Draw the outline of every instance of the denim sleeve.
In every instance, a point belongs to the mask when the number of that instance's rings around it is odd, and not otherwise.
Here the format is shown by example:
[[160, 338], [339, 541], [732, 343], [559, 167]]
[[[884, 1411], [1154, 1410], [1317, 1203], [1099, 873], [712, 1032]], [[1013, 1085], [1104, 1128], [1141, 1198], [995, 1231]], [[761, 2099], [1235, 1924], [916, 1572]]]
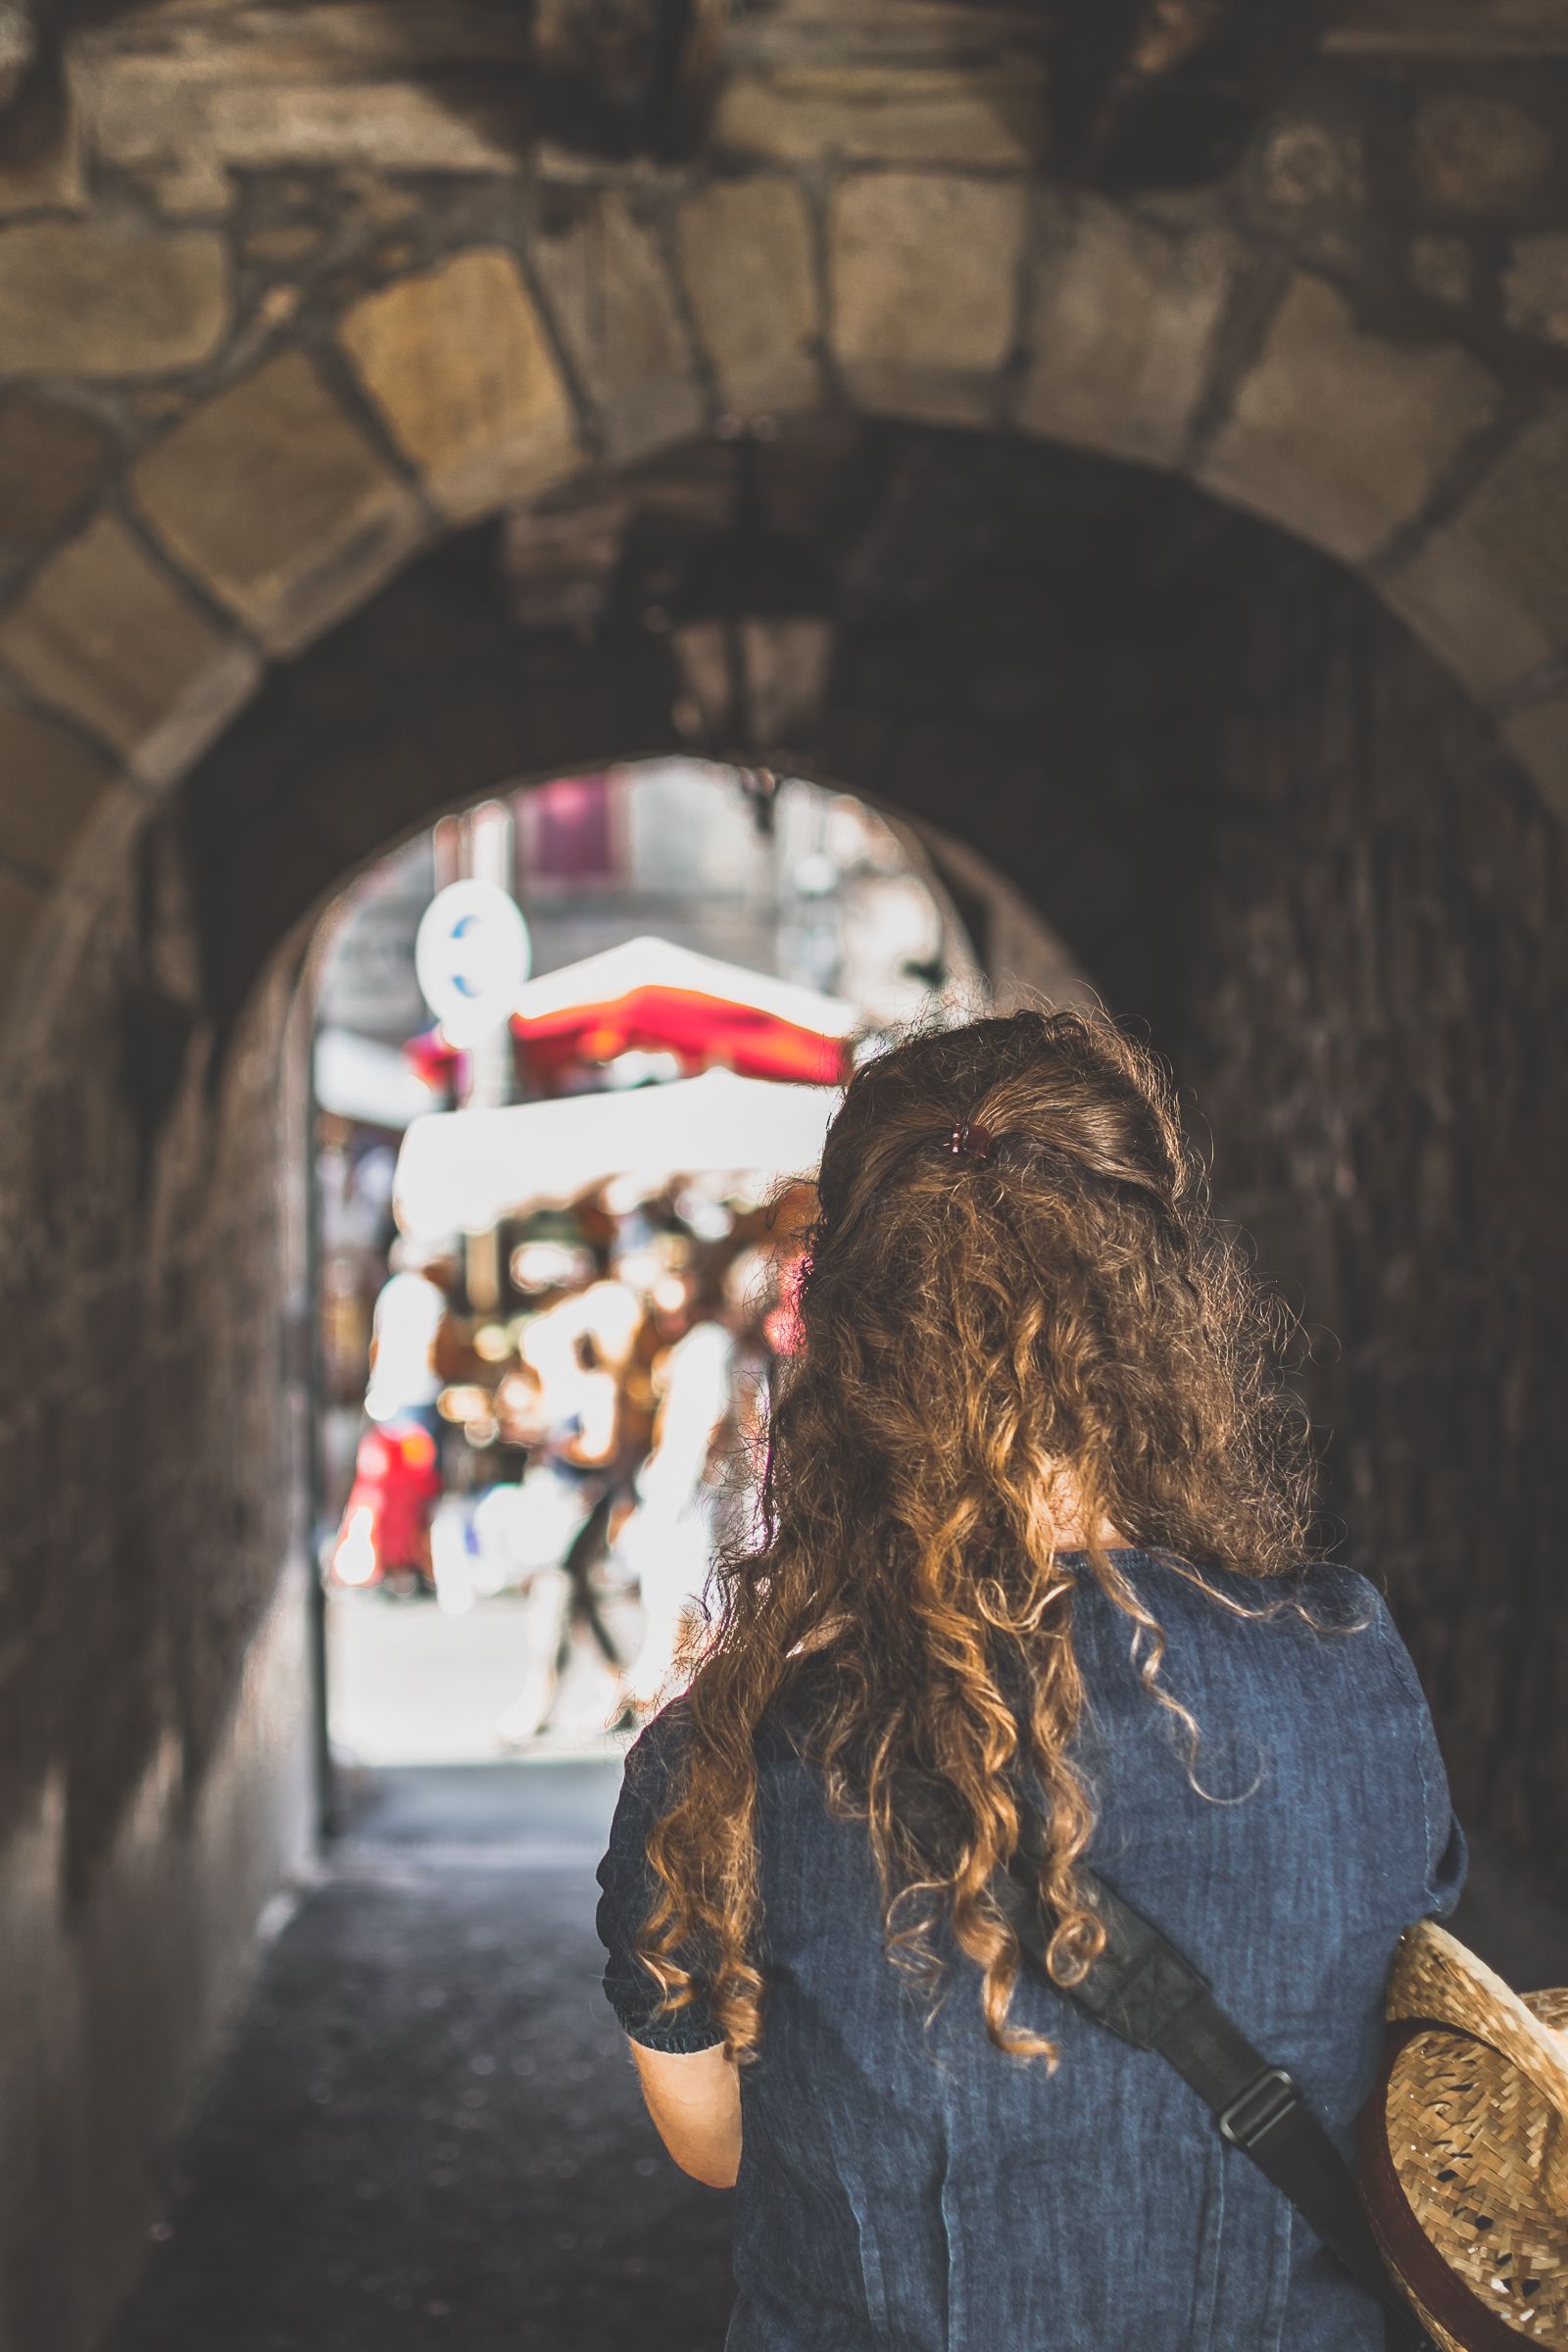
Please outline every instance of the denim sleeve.
[[1468, 1872], [1468, 1850], [1463, 1831], [1452, 1808], [1445, 1765], [1425, 1696], [1412, 1661], [1382, 1596], [1369, 1587], [1377, 1634], [1394, 1681], [1410, 1712], [1426, 1829], [1425, 1916], [1442, 1919], [1451, 1915], [1458, 1901]]
[[629, 1750], [608, 1848], [596, 1872], [602, 1892], [597, 1911], [597, 1931], [608, 1955], [602, 1983], [606, 1996], [628, 2038], [652, 2050], [685, 2055], [719, 2045], [724, 2037], [710, 2016], [704, 1993], [700, 1967], [688, 1952], [677, 1955], [694, 1978], [694, 1999], [673, 2012], [661, 2014], [662, 1995], [657, 1982], [636, 1955], [635, 1946], [654, 1906], [658, 1886], [647, 1858], [648, 1837], [668, 1798], [672, 1769], [678, 1760], [683, 1723], [678, 1701], [653, 1720]]

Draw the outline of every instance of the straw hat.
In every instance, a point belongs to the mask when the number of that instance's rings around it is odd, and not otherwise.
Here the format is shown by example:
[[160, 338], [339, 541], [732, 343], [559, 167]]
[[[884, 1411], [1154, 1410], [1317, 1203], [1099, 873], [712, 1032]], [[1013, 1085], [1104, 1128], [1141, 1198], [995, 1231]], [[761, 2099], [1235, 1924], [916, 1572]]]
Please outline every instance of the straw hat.
[[1360, 2186], [1384, 2258], [1442, 2352], [1519, 2352], [1523, 2344], [1568, 2352], [1568, 1989], [1519, 1995], [1452, 1936], [1428, 1920], [1407, 1931], [1396, 1955], [1388, 1992], [1385, 2071], [1361, 2117]]

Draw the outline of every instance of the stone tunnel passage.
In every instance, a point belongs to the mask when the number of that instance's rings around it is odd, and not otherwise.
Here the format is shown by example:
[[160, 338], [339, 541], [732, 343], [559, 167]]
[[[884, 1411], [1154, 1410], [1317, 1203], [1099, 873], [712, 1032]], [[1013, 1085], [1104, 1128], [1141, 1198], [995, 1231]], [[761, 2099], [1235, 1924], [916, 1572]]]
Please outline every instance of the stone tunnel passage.
[[[1568, 1514], [1565, 1364], [1555, 1336], [1568, 1309], [1568, 1253], [1544, 1174], [1568, 1154], [1568, 1102], [1546, 1077], [1568, 1002], [1561, 829], [1482, 711], [1362, 583], [1304, 547], [1162, 472], [1004, 435], [810, 416], [782, 426], [761, 457], [768, 513], [815, 550], [830, 584], [834, 655], [815, 727], [813, 771], [957, 837], [1019, 889], [1105, 993], [1170, 1058], [1198, 1128], [1215, 1137], [1218, 1192], [1303, 1321], [1298, 1385], [1321, 1437], [1329, 1538], [1387, 1583], [1434, 1701], [1461, 1805], [1559, 1894], [1568, 1831], [1560, 1749], [1568, 1628], [1556, 1599], [1556, 1531]], [[345, 864], [430, 816], [432, 793], [477, 798], [523, 753], [536, 774], [622, 751], [678, 749], [669, 640], [647, 623], [683, 565], [733, 511], [733, 452], [716, 438], [687, 442], [601, 486], [562, 490], [509, 522], [458, 535], [272, 679], [172, 802], [149, 861], [186, 894], [201, 1004], [220, 1042]]]
[[253, 2002], [220, 2065], [155, 2237], [146, 2273], [109, 2338], [108, 2352], [717, 2352], [729, 2307], [729, 2198], [689, 2181], [667, 2161], [646, 2117], [621, 2035], [599, 1993], [593, 1874], [612, 1807], [619, 1767], [613, 1761], [390, 1769], [360, 1785], [356, 1815], [267, 1957]]
[[[1489, 717], [1357, 578], [1170, 475], [1005, 434], [834, 416], [784, 421], [763, 462], [771, 514], [819, 547], [833, 588], [834, 652], [809, 769], [950, 838], [1004, 874], [1171, 1060], [1197, 1129], [1214, 1133], [1219, 1195], [1307, 1322], [1299, 1384], [1321, 1439], [1334, 1540], [1387, 1586], [1430, 1690], [1461, 1809], [1521, 1886], [1561, 1902], [1567, 1835], [1559, 1533], [1568, 1515], [1563, 1094], [1550, 1075], [1568, 1013], [1561, 827]], [[32, 2159], [0, 2181], [0, 2340], [87, 2352], [143, 2247], [148, 2196], [182, 2116], [184, 2083], [243, 1982], [257, 1914], [312, 1849], [306, 1607], [302, 955], [322, 904], [367, 858], [495, 785], [678, 747], [669, 648], [647, 624], [657, 577], [729, 513], [731, 453], [715, 438], [460, 532], [311, 646], [275, 667], [244, 712], [172, 792], [106, 819], [52, 917], [17, 1036], [0, 1159], [6, 1314], [23, 1343], [0, 1360], [12, 1504], [4, 1790], [8, 1898], [21, 1963], [0, 2027], [15, 2129]]]
[[[637, 550], [712, 527], [722, 422], [781, 420], [776, 514], [823, 541], [842, 623], [815, 768], [1002, 869], [1171, 1056], [1196, 1124], [1216, 1135], [1221, 1194], [1310, 1326], [1300, 1385], [1320, 1436], [1336, 1538], [1387, 1584], [1430, 1689], [1463, 1812], [1494, 1841], [1503, 1886], [1568, 1898], [1561, 1529], [1568, 1518], [1560, 1043], [1568, 1010], [1561, 821], [1568, 800], [1568, 378], [1564, 378], [1568, 13], [1561, 0], [1292, 0], [1309, 58], [1245, 0], [1188, 16], [1267, 23], [1268, 74], [1226, 78], [1217, 142], [1209, 41], [1132, 77], [1109, 150], [1096, 95], [1148, 12], [1073, 5], [737, 8], [696, 60], [710, 84], [675, 150], [583, 140], [519, 86], [589, 25], [588, 99], [625, 100], [618, 33], [674, 6], [236, 8], [221, 0], [46, 7], [0, 13], [0, 982], [8, 991], [0, 1152], [0, 1473], [7, 1503], [0, 1593], [0, 2346], [92, 2352], [143, 2248], [150, 2196], [191, 2076], [246, 1979], [258, 1913], [314, 1847], [306, 1642], [302, 945], [319, 904], [370, 856], [502, 779], [672, 746], [668, 663], [605, 587], [650, 585]], [[805, 416], [841, 458], [811, 475]], [[1224, 500], [1350, 566], [1348, 579]]]

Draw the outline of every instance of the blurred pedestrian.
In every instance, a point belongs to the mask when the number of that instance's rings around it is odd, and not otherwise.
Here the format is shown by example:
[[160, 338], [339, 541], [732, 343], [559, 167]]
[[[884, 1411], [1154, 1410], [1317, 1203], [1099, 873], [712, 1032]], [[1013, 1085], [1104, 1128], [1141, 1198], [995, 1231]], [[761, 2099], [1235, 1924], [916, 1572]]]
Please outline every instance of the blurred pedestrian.
[[601, 1702], [593, 1710], [596, 1723], [614, 1707], [623, 1660], [604, 1616], [594, 1578], [608, 1548], [609, 1525], [620, 1481], [620, 1386], [643, 1315], [636, 1293], [608, 1271], [579, 1292], [567, 1292], [533, 1319], [522, 1338], [521, 1371], [537, 1398], [531, 1422], [537, 1443], [520, 1486], [490, 1505], [492, 1521], [506, 1502], [506, 1540], [513, 1544], [525, 1592], [524, 1666], [520, 1687], [497, 1722], [497, 1736], [509, 1746], [524, 1746], [549, 1725], [575, 1634], [585, 1635], [600, 1662]]
[[374, 1422], [414, 1421], [438, 1439], [440, 1426], [437, 1404], [442, 1383], [435, 1356], [457, 1277], [456, 1261], [448, 1242], [403, 1236], [391, 1246], [389, 1277], [379, 1293], [373, 1309], [366, 1413]]
[[653, 1445], [635, 1479], [636, 1506], [617, 1538], [617, 1558], [638, 1583], [644, 1614], [644, 1638], [639, 1652], [626, 1671], [621, 1695], [628, 1706], [639, 1711], [653, 1704], [664, 1690], [686, 1640], [702, 1615], [727, 1465], [724, 1443], [734, 1408], [735, 1348], [722, 1298], [710, 1288], [693, 1294], [688, 1329], [670, 1347], [662, 1366], [661, 1396]]

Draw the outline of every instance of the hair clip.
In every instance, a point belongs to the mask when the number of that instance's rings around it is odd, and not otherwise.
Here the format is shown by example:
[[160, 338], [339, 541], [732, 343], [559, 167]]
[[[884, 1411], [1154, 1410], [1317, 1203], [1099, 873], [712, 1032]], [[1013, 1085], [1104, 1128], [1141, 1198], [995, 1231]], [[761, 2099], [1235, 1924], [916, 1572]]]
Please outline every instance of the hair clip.
[[953, 1129], [949, 1144], [950, 1152], [954, 1157], [968, 1157], [983, 1165], [991, 1159], [994, 1149], [994, 1139], [990, 1130], [980, 1121], [959, 1123]]

